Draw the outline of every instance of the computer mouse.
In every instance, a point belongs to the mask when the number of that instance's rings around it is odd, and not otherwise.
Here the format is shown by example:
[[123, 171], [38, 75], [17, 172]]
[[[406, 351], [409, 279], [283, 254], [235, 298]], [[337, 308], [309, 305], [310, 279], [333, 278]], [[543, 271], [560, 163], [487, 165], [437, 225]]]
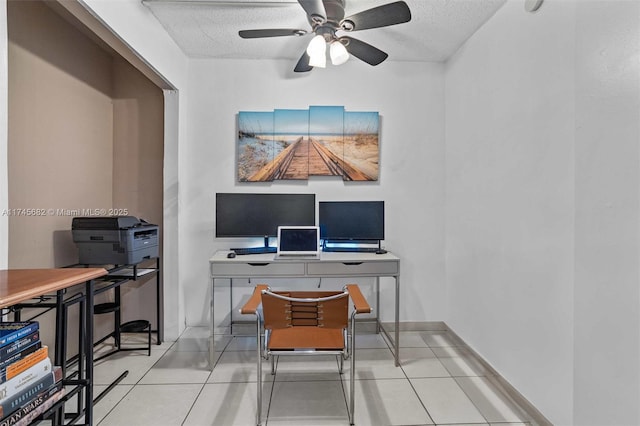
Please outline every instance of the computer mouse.
[[229, 252], [227, 255], [227, 258], [234, 258], [236, 257], [236, 253], [232, 251], [233, 252]]
[[386, 254], [387, 252], [387, 250], [383, 249], [378, 249], [377, 251], [376, 249], [376, 254]]

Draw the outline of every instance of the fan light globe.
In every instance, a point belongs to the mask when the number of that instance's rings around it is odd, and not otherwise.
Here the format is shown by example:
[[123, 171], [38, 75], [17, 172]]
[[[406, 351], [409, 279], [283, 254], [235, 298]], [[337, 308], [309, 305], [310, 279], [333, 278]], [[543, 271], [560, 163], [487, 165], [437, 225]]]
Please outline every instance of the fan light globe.
[[326, 66], [326, 55], [322, 54], [317, 54], [314, 56], [310, 55], [309, 60], [309, 65], [312, 67], [316, 67], [325, 68]]
[[344, 45], [339, 41], [333, 41], [330, 46], [330, 54], [331, 60], [333, 65], [340, 65], [346, 62], [349, 58], [349, 54], [346, 49]]
[[326, 50], [326, 43], [324, 37], [321, 35], [317, 35], [312, 38], [306, 50], [306, 51], [309, 56], [314, 56], [320, 54], [324, 54]]
[[324, 68], [326, 65], [326, 43], [324, 37], [321, 35], [316, 35], [310, 42], [308, 46], [306, 51], [310, 58], [309, 61], [309, 65], [315, 67], [320, 67]]

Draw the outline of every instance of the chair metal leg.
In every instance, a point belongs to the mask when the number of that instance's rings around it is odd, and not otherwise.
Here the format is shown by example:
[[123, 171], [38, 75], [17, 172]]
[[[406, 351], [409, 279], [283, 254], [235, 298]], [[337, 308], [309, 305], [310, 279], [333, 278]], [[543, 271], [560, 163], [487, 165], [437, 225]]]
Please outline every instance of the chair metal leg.
[[148, 334], [148, 352], [148, 356], [152, 355], [151, 354], [151, 326], [149, 323]]
[[257, 342], [257, 396], [256, 419], [256, 425], [261, 426], [261, 419], [262, 397], [262, 360], [261, 337], [261, 327], [262, 329], [260, 313], [256, 315], [257, 319], [256, 322], [257, 326], [256, 330]]
[[275, 362], [275, 355], [272, 355], [270, 356], [271, 360], [271, 374], [274, 375], [275, 375], [276, 371]]
[[350, 355], [350, 397], [349, 420], [349, 424], [354, 426], [354, 422], [355, 390], [355, 311], [351, 318]]

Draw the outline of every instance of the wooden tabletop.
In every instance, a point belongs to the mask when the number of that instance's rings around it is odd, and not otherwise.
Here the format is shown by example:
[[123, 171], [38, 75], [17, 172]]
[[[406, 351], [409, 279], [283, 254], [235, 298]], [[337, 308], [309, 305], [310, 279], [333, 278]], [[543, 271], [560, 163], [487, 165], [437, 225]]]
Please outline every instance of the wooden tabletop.
[[0, 308], [8, 307], [26, 300], [79, 284], [106, 275], [107, 271], [103, 268], [62, 268], [58, 269], [20, 269], [0, 270]]

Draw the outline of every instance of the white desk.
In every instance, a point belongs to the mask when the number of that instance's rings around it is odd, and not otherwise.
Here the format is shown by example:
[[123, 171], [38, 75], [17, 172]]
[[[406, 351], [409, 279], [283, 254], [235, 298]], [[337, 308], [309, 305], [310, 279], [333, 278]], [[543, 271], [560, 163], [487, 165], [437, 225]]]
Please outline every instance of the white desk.
[[[274, 260], [274, 253], [264, 254], [239, 255], [234, 258], [227, 258], [228, 251], [218, 251], [210, 260], [210, 273], [212, 285], [211, 310], [211, 326], [209, 342], [209, 359], [212, 366], [214, 361], [214, 332], [215, 328], [214, 301], [215, 288], [217, 279], [232, 279], [281, 278], [343, 278], [376, 277], [376, 319], [379, 328], [393, 344], [392, 350], [395, 358], [395, 365], [399, 367], [399, 302], [400, 280], [400, 259], [391, 253], [380, 254], [366, 253], [322, 252], [320, 259], [298, 259]], [[395, 281], [395, 318], [394, 337], [392, 338], [382, 325], [379, 319], [380, 302], [379, 293], [380, 277], [393, 277]]]

